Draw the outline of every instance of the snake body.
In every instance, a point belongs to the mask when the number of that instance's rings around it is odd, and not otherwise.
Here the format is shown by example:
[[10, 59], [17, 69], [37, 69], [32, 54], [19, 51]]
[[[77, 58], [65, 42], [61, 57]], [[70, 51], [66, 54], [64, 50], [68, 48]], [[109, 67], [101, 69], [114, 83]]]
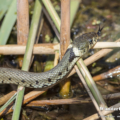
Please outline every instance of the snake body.
[[66, 74], [67, 76], [68, 74], [73, 67], [77, 60], [81, 57], [86, 53], [87, 53], [89, 49], [90, 49], [94, 46], [97, 41], [99, 36], [98, 33], [92, 32], [88, 33], [86, 33], [76, 38], [69, 46], [65, 54], [62, 59], [57, 66], [56, 66], [52, 69], [46, 72], [40, 73], [27, 72], [25, 71], [15, 69], [7, 68], [0, 68], [0, 83], [3, 84], [13, 84], [20, 85], [25, 87], [38, 88], [47, 88], [52, 86], [56, 84], [65, 78]]

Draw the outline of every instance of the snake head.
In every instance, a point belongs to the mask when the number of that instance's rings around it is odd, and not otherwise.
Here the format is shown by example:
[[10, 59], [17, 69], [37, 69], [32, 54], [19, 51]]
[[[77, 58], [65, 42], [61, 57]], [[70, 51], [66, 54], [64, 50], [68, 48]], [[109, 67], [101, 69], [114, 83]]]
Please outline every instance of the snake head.
[[93, 47], [100, 38], [101, 32], [104, 27], [100, 28], [100, 24], [99, 27], [97, 34], [96, 32], [92, 32], [86, 33], [82, 35], [78, 35], [75, 39], [71, 45], [74, 53], [76, 57], [77, 56], [81, 56], [88, 52], [89, 50], [89, 49], [93, 48]]
[[93, 47], [96, 43], [99, 38], [98, 34], [94, 32], [88, 32], [90, 33], [86, 33], [80, 36], [76, 37], [72, 44], [73, 48], [73, 50], [76, 56], [81, 56], [88, 52], [89, 50], [89, 49], [93, 48]]
[[75, 55], [77, 57], [84, 55], [87, 51], [88, 52], [89, 47], [89, 43], [85, 40], [82, 39], [83, 36], [80, 36], [74, 40], [72, 44], [72, 48]]

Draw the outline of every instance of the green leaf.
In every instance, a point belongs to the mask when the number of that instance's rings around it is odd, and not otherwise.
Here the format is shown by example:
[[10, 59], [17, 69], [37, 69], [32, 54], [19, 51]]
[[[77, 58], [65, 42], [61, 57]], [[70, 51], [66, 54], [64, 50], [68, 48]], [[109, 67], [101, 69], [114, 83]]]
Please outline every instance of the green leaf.
[[17, 17], [17, 13], [16, 15], [17, 11], [16, 13], [17, 9], [17, 2], [16, 1], [18, 0], [13, 0], [11, 4], [5, 17], [0, 30], [0, 45], [5, 45], [6, 44], [12, 29], [14, 24], [15, 24], [16, 19]]
[[0, 0], [0, 20], [1, 20], [5, 13], [8, 9], [11, 3], [11, 0]]

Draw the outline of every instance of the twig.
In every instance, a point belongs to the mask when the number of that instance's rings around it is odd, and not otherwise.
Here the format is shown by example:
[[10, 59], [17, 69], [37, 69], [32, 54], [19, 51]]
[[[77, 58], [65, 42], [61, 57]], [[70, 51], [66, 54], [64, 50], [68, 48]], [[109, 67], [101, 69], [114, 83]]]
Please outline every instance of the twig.
[[110, 48], [117, 48], [118, 47], [119, 49], [120, 45], [120, 42], [97, 42], [95, 46], [94, 45], [94, 49], [99, 48], [107, 48], [105, 49]]
[[[55, 54], [55, 50], [59, 50], [60, 47], [59, 44], [44, 43], [42, 44], [35, 44], [33, 48], [33, 54]], [[0, 45], [0, 54], [7, 55], [13, 54], [14, 55], [23, 55], [25, 52], [26, 46], [24, 45]], [[112, 49], [106, 49], [104, 50], [99, 50], [101, 51], [95, 54], [94, 55], [94, 56], [89, 57], [88, 60], [86, 58], [85, 62], [86, 64], [86, 60], [88, 62], [87, 65], [91, 64], [94, 59], [96, 55], [97, 56], [99, 57], [95, 59], [99, 59], [102, 55], [103, 57], [105, 53], [105, 56], [108, 52], [106, 51], [112, 51]], [[117, 45], [119, 43], [113, 42], [106, 42], [104, 43], [103, 41], [103, 44], [106, 44], [103, 46], [97, 47], [100, 46], [98, 45], [102, 43], [98, 42], [94, 47], [93, 49], [104, 48], [115, 48], [120, 47], [120, 46]], [[110, 44], [111, 44], [111, 46], [107, 46]], [[113, 43], [113, 47], [112, 45]], [[91, 59], [92, 61], [90, 61]], [[116, 47], [115, 45], [116, 44]], [[105, 51], [107, 52], [104, 52]]]
[[105, 79], [110, 78], [112, 77], [120, 74], [120, 65], [112, 69], [108, 70], [108, 71], [101, 74], [97, 75], [93, 77], [94, 81], [97, 81]]
[[[60, 102], [61, 105], [62, 103], [66, 104], [74, 104], [72, 103], [77, 104], [89, 103], [92, 102], [90, 98], [84, 98], [84, 100], [81, 98], [73, 98], [73, 99], [60, 99], [60, 100], [58, 103], [59, 98], [57, 101], [55, 100], [50, 100], [51, 101], [47, 100], [43, 100], [39, 102], [38, 106], [45, 105], [50, 105], [51, 102], [51, 105], [54, 105], [54, 102], [55, 101], [55, 103], [56, 101], [55, 105], [57, 104], [58, 106]], [[116, 93], [112, 94], [102, 95], [105, 100], [118, 99], [120, 98], [120, 93]], [[1, 98], [0, 99], [0, 105], [3, 105], [6, 101], [4, 100], [8, 100], [16, 91], [13, 91], [7, 94]], [[36, 96], [36, 92], [35, 91], [31, 91], [31, 92], [25, 95], [24, 99], [24, 103], [23, 104], [28, 102], [25, 100], [29, 99], [29, 101], [32, 96]], [[68, 100], [67, 103], [65, 103], [64, 100], [66, 101], [67, 100]], [[41, 95], [43, 92], [45, 91], [41, 92]], [[37, 92], [40, 93], [40, 91]], [[73, 103], [70, 102], [73, 101]], [[28, 104], [27, 105], [28, 107]]]
[[[67, 49], [70, 43], [70, 0], [61, 0], [61, 20], [60, 35], [60, 59], [62, 59], [63, 55], [64, 57], [65, 52]], [[70, 86], [71, 84], [70, 79], [65, 79], [64, 81], [60, 83], [60, 87], [61, 87], [59, 94], [63, 99], [65, 95], [66, 97], [67, 95], [67, 98], [70, 92]]]
[[60, 54], [60, 59], [63, 59], [61, 58], [65, 55], [64, 54], [70, 43], [70, 0], [64, 1], [66, 0], [61, 0], [61, 21], [60, 36], [60, 50], [61, 56]]
[[[71, 99], [64, 99], [50, 100], [36, 100], [31, 102], [26, 105], [27, 106], [42, 106], [51, 105], [55, 105], [70, 104], [84, 104], [92, 102], [90, 98], [83, 98], [85, 99], [79, 98], [73, 98]], [[112, 94], [102, 95], [102, 97], [106, 100], [116, 99], [120, 98], [120, 93], [116, 93]]]
[[56, 100], [43, 100], [37, 101], [39, 100], [33, 101], [31, 102], [26, 105], [27, 106], [39, 106], [52, 105], [57, 105], [70, 104], [81, 104], [85, 103], [83, 104], [89, 103], [89, 101], [81, 99], [60, 99]]
[[26, 45], [28, 37], [29, 29], [29, 16], [28, 5], [28, 1], [26, 0], [23, 1], [19, 0], [17, 2], [17, 44], [20, 45]]

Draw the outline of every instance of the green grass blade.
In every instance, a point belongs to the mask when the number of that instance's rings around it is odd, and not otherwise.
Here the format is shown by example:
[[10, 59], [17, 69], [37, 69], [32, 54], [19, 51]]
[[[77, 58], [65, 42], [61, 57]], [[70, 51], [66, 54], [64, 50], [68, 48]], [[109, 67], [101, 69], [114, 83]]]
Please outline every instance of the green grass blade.
[[0, 0], [0, 20], [1, 20], [8, 9], [11, 3], [11, 0]]
[[7, 42], [9, 36], [13, 27], [13, 26], [15, 23], [17, 17], [16, 12], [16, 3], [17, 5], [16, 1], [18, 0], [13, 0], [11, 4], [5, 17], [0, 30], [0, 45], [5, 45]]
[[[35, 41], [37, 30], [39, 23], [39, 21], [42, 9], [42, 5], [41, 5], [39, 0], [36, 0], [35, 5], [33, 16], [31, 25], [29, 34], [28, 39], [28, 40], [25, 53], [23, 61], [22, 70], [27, 71], [28, 71], [31, 59], [33, 47]], [[18, 93], [16, 99], [16, 101], [13, 114], [12, 119], [13, 120], [19, 120], [20, 113], [21, 109], [22, 101], [24, 96], [24, 92], [25, 88], [20, 86], [18, 88]]]
[[41, 0], [43, 3], [48, 12], [52, 19], [58, 31], [60, 32], [60, 25], [61, 21], [59, 17], [52, 4], [50, 0]]
[[80, 4], [81, 0], [71, 0], [70, 7], [70, 27], [71, 27], [73, 22], [78, 9]]
[[9, 104], [10, 106], [11, 102], [13, 102], [15, 100], [17, 93], [15, 93], [4, 105], [0, 108], [0, 112], [1, 112], [7, 107], [8, 107]]

